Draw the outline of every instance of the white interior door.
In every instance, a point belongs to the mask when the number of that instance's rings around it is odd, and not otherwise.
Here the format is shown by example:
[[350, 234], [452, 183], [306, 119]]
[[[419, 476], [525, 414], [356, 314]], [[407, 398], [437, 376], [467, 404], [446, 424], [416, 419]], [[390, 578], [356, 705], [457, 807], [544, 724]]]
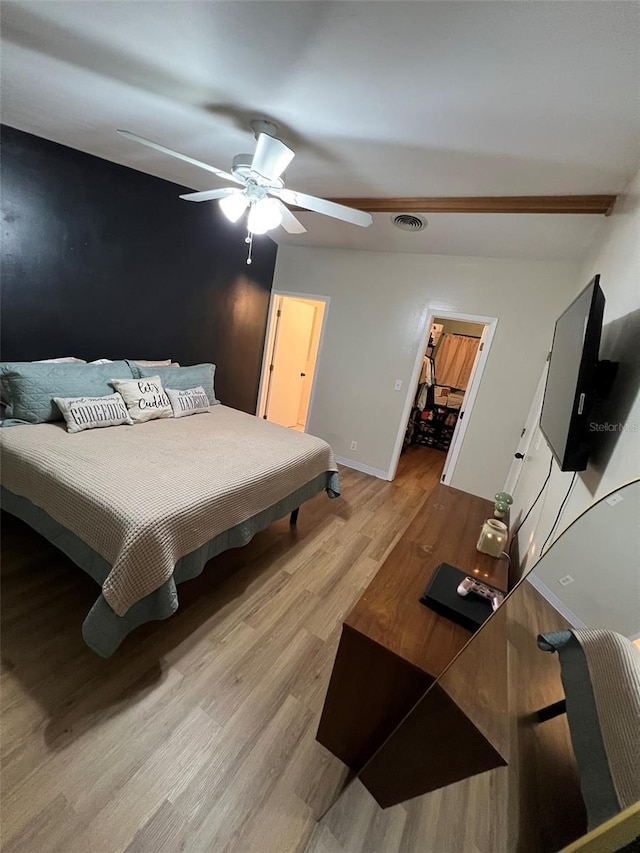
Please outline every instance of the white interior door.
[[[316, 306], [313, 307], [314, 316], [312, 324], [312, 330], [304, 370], [305, 375], [303, 381], [299, 410], [297, 420], [298, 424], [304, 426], [306, 423], [306, 419], [309, 406], [315, 362], [317, 351], [317, 337], [316, 328], [318, 321], [318, 314]], [[314, 341], [316, 345], [314, 348]]]
[[546, 361], [536, 390], [526, 422], [521, 433], [520, 437], [503, 491], [512, 495], [514, 494], [535, 430], [539, 423], [549, 362]]
[[482, 371], [478, 369], [481, 362], [485, 361], [488, 354], [488, 336], [493, 334], [494, 327], [486, 324], [483, 329], [466, 390], [444, 464], [441, 482], [450, 485], [452, 472], [459, 456], [464, 435], [467, 426], [469, 414], [476, 396]]
[[292, 427], [297, 425], [304, 385], [305, 371], [314, 321], [315, 309], [313, 305], [290, 298], [283, 298], [278, 319], [271, 374], [267, 412], [267, 419], [287, 427]]

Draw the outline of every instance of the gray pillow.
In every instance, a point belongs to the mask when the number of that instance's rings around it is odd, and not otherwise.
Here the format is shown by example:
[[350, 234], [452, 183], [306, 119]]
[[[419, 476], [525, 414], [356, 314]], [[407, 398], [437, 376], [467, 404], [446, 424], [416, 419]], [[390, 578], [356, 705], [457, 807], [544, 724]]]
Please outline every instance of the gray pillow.
[[34, 360], [32, 363], [68, 363], [87, 364], [86, 360], [75, 357], [60, 357], [56, 358]]
[[164, 387], [168, 387], [172, 389], [185, 391], [201, 385], [204, 390], [212, 406], [220, 402], [215, 398], [214, 383], [215, 365], [210, 363], [181, 367], [168, 367], [164, 368], [152, 367], [145, 367], [129, 362], [134, 378], [146, 378], [158, 375]]
[[54, 397], [96, 397], [114, 394], [109, 381], [114, 378], [132, 379], [132, 372], [126, 361], [117, 361], [108, 364], [98, 365], [61, 363], [0, 362], [0, 381], [3, 399], [7, 406], [5, 413], [6, 418], [32, 424], [62, 420], [62, 414], [54, 401]]

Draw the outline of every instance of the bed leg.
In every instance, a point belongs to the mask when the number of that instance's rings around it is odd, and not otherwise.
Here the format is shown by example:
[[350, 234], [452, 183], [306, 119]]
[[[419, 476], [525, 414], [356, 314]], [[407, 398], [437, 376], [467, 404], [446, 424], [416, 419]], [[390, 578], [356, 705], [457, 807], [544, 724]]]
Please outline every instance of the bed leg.
[[561, 700], [537, 711], [536, 715], [538, 722], [543, 722], [549, 720], [566, 713], [566, 700]]
[[299, 507], [298, 507], [291, 512], [290, 519], [290, 525], [296, 525], [297, 523], [299, 511]]

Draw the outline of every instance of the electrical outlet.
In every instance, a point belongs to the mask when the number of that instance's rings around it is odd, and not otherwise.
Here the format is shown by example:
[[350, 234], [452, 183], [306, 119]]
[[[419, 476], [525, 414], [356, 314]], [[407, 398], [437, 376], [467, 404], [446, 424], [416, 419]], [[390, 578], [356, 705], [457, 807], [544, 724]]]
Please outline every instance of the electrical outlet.
[[399, 392], [402, 388], [402, 384], [403, 384], [401, 379], [396, 379], [394, 383], [394, 390]]
[[357, 441], [352, 441], [350, 447], [351, 451], [356, 451], [357, 449]]
[[567, 574], [558, 580], [559, 584], [563, 586], [566, 586], [574, 582], [574, 580], [572, 576]]
[[618, 493], [614, 493], [605, 500], [607, 504], [612, 507], [616, 505], [623, 500], [622, 496]]

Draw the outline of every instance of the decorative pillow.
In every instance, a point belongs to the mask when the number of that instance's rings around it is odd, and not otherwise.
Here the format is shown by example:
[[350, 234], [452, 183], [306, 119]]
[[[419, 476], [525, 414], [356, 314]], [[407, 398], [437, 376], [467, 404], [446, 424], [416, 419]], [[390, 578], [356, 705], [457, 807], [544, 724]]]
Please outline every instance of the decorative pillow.
[[[131, 360], [127, 359], [127, 361], [136, 364], [149, 367], [150, 366], [179, 366], [179, 363], [173, 362], [169, 359], [157, 361], [147, 360]], [[113, 360], [105, 358], [101, 358], [90, 362], [92, 364], [100, 364], [113, 363]], [[68, 359], [72, 361], [76, 359]]]
[[204, 413], [209, 412], [210, 408], [209, 400], [203, 388], [200, 386], [191, 389], [183, 390], [166, 388], [165, 391], [171, 403], [174, 418], [178, 418], [199, 413]]
[[97, 397], [63, 398], [56, 397], [54, 400], [64, 418], [69, 433], [75, 433], [89, 429], [100, 428], [125, 424], [132, 425], [133, 421], [130, 417], [123, 399], [119, 393], [109, 395]]
[[35, 360], [31, 363], [66, 363], [87, 364], [86, 360], [73, 357], [61, 357], [59, 358], [53, 358], [49, 359]]
[[114, 392], [109, 382], [113, 378], [132, 378], [132, 371], [125, 361], [119, 361], [104, 365], [94, 365], [71, 363], [0, 362], [0, 382], [2, 398], [7, 405], [5, 417], [27, 423], [39, 423], [62, 420], [61, 412], [54, 402], [55, 397], [68, 398], [86, 396], [103, 396]]
[[135, 423], [141, 423], [154, 419], [172, 417], [173, 413], [170, 401], [164, 390], [159, 376], [155, 375], [142, 379], [119, 380], [114, 378], [111, 384], [122, 395], [129, 411], [129, 415]]
[[195, 387], [202, 387], [207, 395], [210, 405], [218, 404], [214, 390], [214, 383], [215, 365], [208, 363], [183, 367], [170, 367], [156, 369], [146, 368], [130, 362], [131, 371], [140, 378], [148, 377], [152, 375], [158, 376], [164, 385], [179, 390], [189, 390]]

